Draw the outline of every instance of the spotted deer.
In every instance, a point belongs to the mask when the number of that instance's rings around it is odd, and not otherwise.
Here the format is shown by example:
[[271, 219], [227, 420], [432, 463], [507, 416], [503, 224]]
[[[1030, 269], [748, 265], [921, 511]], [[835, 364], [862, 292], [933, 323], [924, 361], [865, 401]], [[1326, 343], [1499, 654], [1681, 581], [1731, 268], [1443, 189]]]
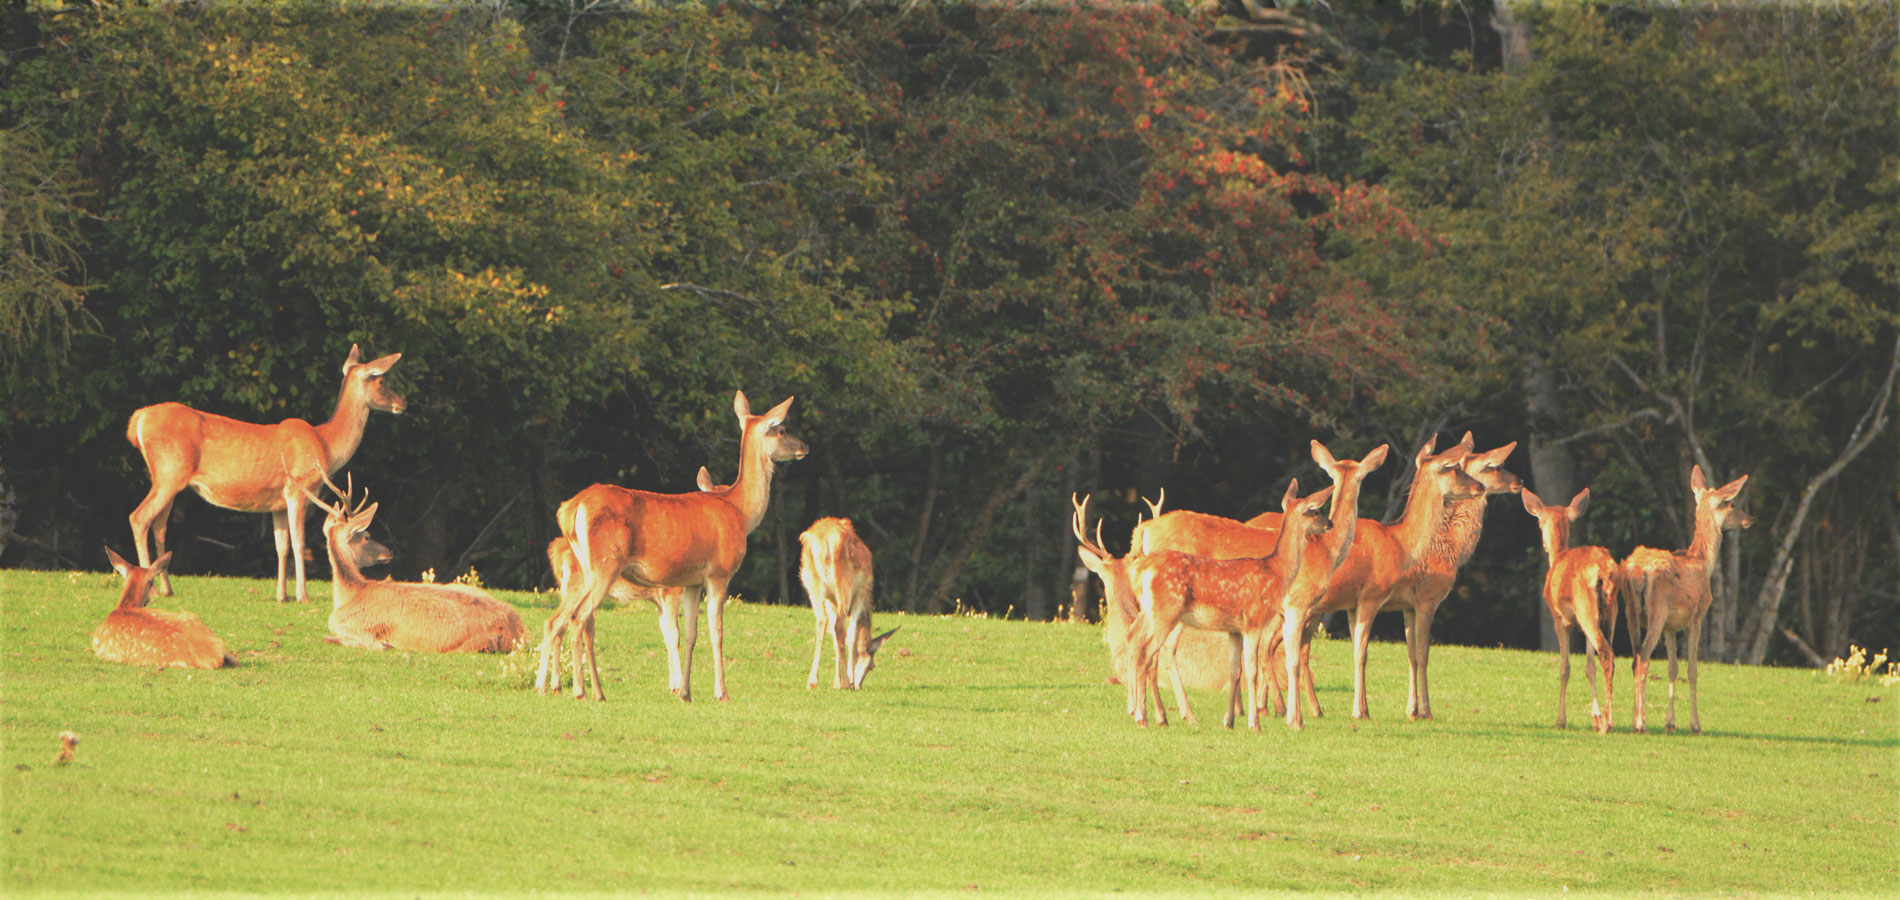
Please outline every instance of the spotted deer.
[[222, 641], [196, 616], [190, 612], [148, 608], [156, 580], [165, 573], [172, 556], [166, 552], [148, 566], [133, 566], [109, 548], [105, 549], [112, 567], [126, 580], [117, 606], [91, 635], [94, 652], [102, 660], [139, 666], [209, 668], [237, 665], [237, 660], [227, 651]]

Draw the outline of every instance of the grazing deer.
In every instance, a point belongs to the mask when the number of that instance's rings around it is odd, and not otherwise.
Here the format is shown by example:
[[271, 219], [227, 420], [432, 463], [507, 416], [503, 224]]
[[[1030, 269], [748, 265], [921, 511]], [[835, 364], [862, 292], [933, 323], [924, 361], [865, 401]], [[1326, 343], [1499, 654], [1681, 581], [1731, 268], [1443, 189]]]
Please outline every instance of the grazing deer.
[[[1449, 595], [1460, 569], [1470, 559], [1481, 537], [1488, 497], [1521, 490], [1521, 478], [1501, 467], [1504, 460], [1515, 450], [1516, 441], [1484, 453], [1473, 452], [1464, 458], [1463, 469], [1483, 488], [1479, 494], [1450, 501], [1450, 520], [1407, 581], [1389, 599], [1383, 609], [1400, 611], [1404, 614], [1408, 656], [1408, 720], [1431, 719], [1428, 673], [1431, 629], [1437, 609]], [[1466, 431], [1460, 446], [1471, 447], [1474, 438]]]
[[1698, 666], [1702, 624], [1712, 601], [1710, 582], [1724, 531], [1751, 527], [1753, 518], [1732, 504], [1750, 476], [1743, 476], [1720, 488], [1710, 489], [1699, 466], [1692, 467], [1690, 481], [1696, 521], [1690, 547], [1674, 552], [1638, 546], [1621, 564], [1620, 586], [1634, 654], [1632, 669], [1635, 691], [1634, 731], [1645, 732], [1645, 688], [1649, 661], [1659, 639], [1665, 645], [1669, 666], [1669, 698], [1665, 729], [1674, 731], [1677, 658], [1673, 635], [1685, 631], [1691, 705], [1690, 732], [1699, 734], [1698, 691]]
[[337, 488], [326, 476], [323, 480], [340, 500], [334, 507], [308, 491], [306, 499], [326, 513], [322, 528], [332, 570], [333, 605], [326, 642], [373, 650], [393, 649], [421, 652], [510, 652], [523, 638], [523, 624], [515, 608], [469, 585], [372, 581], [364, 577], [357, 562], [365, 552], [388, 551], [364, 537], [378, 507], [366, 499], [351, 510], [351, 491]]
[[[1373, 618], [1437, 546], [1445, 542], [1454, 502], [1482, 495], [1484, 487], [1463, 469], [1471, 447], [1465, 442], [1437, 454], [1435, 436], [1414, 457], [1415, 472], [1402, 516], [1390, 525], [1366, 518], [1357, 519], [1354, 539], [1344, 561], [1334, 572], [1320, 603], [1310, 610], [1309, 628], [1323, 615], [1343, 609], [1350, 615], [1354, 644], [1354, 719], [1370, 718], [1364, 674]], [[1248, 521], [1259, 526], [1271, 523], [1270, 516], [1264, 514]]]
[[[577, 700], [584, 695], [583, 664], [589, 670], [597, 693], [601, 691], [601, 681], [595, 649], [594, 620], [591, 616], [581, 623], [570, 618], [574, 610], [567, 603], [583, 583], [579, 561], [566, 537], [555, 537], [546, 551], [563, 603], [544, 625], [544, 641], [558, 658], [565, 634], [571, 628], [577, 629], [570, 670]], [[644, 599], [656, 607], [659, 614], [659, 626], [669, 654], [669, 669], [678, 669], [678, 618], [683, 588], [646, 588], [617, 577], [608, 593], [618, 603], [631, 603]], [[731, 489], [731, 485], [715, 485], [706, 467], [701, 466], [695, 478], [699, 491], [723, 494]], [[557, 664], [551, 671], [550, 691], [560, 690], [559, 668]]]
[[[743, 391], [735, 394], [734, 411], [741, 424], [740, 470], [728, 493], [661, 494], [596, 483], [560, 505], [556, 517], [580, 564], [584, 585], [556, 614], [582, 623], [590, 620], [618, 577], [648, 588], [683, 587], [685, 643], [677, 665], [669, 674], [670, 687], [681, 700], [690, 700], [690, 675], [699, 604], [706, 603], [713, 657], [715, 698], [726, 701], [723, 660], [723, 615], [728, 583], [745, 556], [747, 537], [762, 519], [770, 496], [770, 484], [776, 463], [803, 458], [809, 450], [782, 428], [793, 399], [789, 398], [763, 415], [753, 416]], [[553, 658], [550, 640], [544, 637], [536, 689], [545, 693]]]
[[142, 666], [208, 668], [237, 665], [237, 660], [227, 652], [223, 642], [191, 612], [148, 609], [156, 578], [163, 576], [172, 556], [166, 552], [149, 566], [133, 566], [109, 548], [105, 549], [112, 567], [126, 580], [117, 606], [91, 635], [94, 652], [101, 660]]
[[[169, 402], [141, 408], [131, 415], [126, 435], [145, 460], [151, 482], [149, 493], [129, 517], [140, 565], [149, 565], [148, 532], [160, 554], [165, 552], [169, 519], [175, 496], [189, 487], [215, 506], [246, 512], [272, 513], [278, 566], [275, 599], [286, 601], [286, 562], [294, 557], [296, 601], [306, 602], [304, 547], [305, 497], [315, 489], [320, 477], [334, 474], [345, 465], [359, 446], [371, 409], [402, 414], [406, 401], [388, 389], [382, 378], [402, 354], [392, 354], [367, 363], [360, 362], [360, 351], [354, 344], [343, 365], [343, 385], [331, 420], [317, 426], [293, 417], [273, 426], [247, 423]], [[168, 576], [161, 575], [158, 591], [163, 597], [171, 594]]]
[[851, 520], [843, 518], [820, 518], [801, 534], [800, 577], [809, 598], [815, 618], [814, 655], [807, 688], [816, 688], [826, 634], [831, 635], [835, 662], [834, 688], [860, 689], [865, 678], [875, 665], [875, 654], [896, 628], [872, 637], [873, 564], [870, 551], [858, 537]]
[[[1231, 658], [1225, 726], [1232, 727], [1239, 704], [1244, 702], [1249, 729], [1259, 730], [1258, 712], [1265, 700], [1261, 677], [1260, 651], [1266, 629], [1280, 620], [1284, 598], [1302, 568], [1308, 534], [1326, 532], [1332, 525], [1321, 509], [1334, 490], [1330, 486], [1306, 498], [1298, 497], [1298, 481], [1294, 478], [1283, 497], [1284, 524], [1271, 557], [1244, 559], [1210, 559], [1172, 551], [1145, 553], [1128, 564], [1128, 574], [1141, 607], [1141, 617], [1145, 627], [1143, 660], [1129, 673], [1132, 678], [1158, 681], [1157, 662], [1164, 650], [1184, 722], [1196, 721], [1175, 672], [1175, 647], [1183, 627], [1228, 632]], [[1136, 722], [1145, 725], [1145, 709], [1138, 709]], [[1138, 690], [1143, 708], [1147, 692]]]
[[1567, 686], [1570, 673], [1570, 631], [1573, 626], [1582, 632], [1588, 649], [1603, 671], [1603, 689], [1600, 703], [1595, 669], [1584, 666], [1592, 691], [1591, 722], [1598, 733], [1609, 733], [1613, 723], [1613, 645], [1617, 607], [1618, 568], [1610, 551], [1598, 546], [1570, 546], [1571, 525], [1586, 512], [1591, 494], [1587, 487], [1564, 506], [1547, 506], [1528, 488], [1520, 489], [1524, 509], [1537, 519], [1548, 564], [1542, 595], [1558, 632], [1560, 688], [1557, 728], [1567, 728]]
[[[1325, 533], [1308, 537], [1299, 574], [1286, 594], [1281, 631], [1267, 636], [1268, 662], [1285, 656], [1285, 681], [1277, 669], [1272, 670], [1275, 691], [1286, 690], [1284, 706], [1277, 692], [1273, 698], [1276, 713], [1285, 711], [1289, 727], [1302, 727], [1301, 715], [1294, 708], [1297, 684], [1316, 716], [1320, 713], [1310, 667], [1310, 639], [1320, 619], [1315, 611], [1322, 603], [1334, 572], [1346, 559], [1357, 531], [1357, 507], [1363, 479], [1383, 463], [1389, 449], [1383, 444], [1359, 461], [1337, 459], [1316, 439], [1309, 444], [1312, 457], [1328, 474], [1334, 485], [1330, 515], [1333, 527]], [[1173, 550], [1211, 558], [1263, 557], [1273, 552], [1280, 533], [1280, 514], [1263, 514], [1247, 523], [1192, 512], [1178, 511], [1161, 515], [1137, 530], [1136, 540], [1139, 553]], [[1297, 648], [1297, 655], [1287, 653], [1285, 648]]]

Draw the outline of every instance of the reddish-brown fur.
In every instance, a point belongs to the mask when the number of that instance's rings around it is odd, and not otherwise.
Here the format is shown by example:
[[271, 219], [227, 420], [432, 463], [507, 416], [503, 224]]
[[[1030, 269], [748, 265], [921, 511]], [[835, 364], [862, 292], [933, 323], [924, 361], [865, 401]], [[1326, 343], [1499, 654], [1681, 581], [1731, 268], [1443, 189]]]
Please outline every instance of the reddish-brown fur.
[[351, 549], [373, 520], [377, 504], [351, 511], [349, 493], [330, 486], [339, 494], [340, 504], [330, 507], [311, 494], [309, 499], [326, 512], [323, 530], [333, 574], [333, 609], [328, 622], [332, 643], [372, 650], [393, 649], [421, 652], [509, 652], [523, 639], [523, 625], [515, 608], [467, 585], [371, 581], [363, 576], [357, 563], [358, 552]]
[[133, 566], [108, 548], [106, 552], [113, 567], [126, 581], [117, 606], [91, 635], [94, 652], [102, 660], [133, 665], [167, 667], [215, 668], [237, 664], [220, 639], [191, 612], [147, 608], [156, 578], [163, 575], [171, 559], [171, 553], [164, 553], [148, 567]]
[[1720, 549], [1722, 531], [1751, 527], [1754, 519], [1732, 503], [1749, 478], [1745, 475], [1720, 488], [1710, 489], [1699, 466], [1693, 466], [1690, 482], [1694, 502], [1695, 528], [1691, 546], [1676, 552], [1638, 546], [1620, 565], [1620, 588], [1634, 652], [1632, 667], [1635, 686], [1634, 731], [1645, 732], [1645, 688], [1649, 661], [1659, 640], [1665, 645], [1669, 666], [1669, 697], [1666, 728], [1673, 731], [1677, 656], [1673, 635], [1684, 631], [1691, 698], [1690, 732], [1700, 733], [1698, 702], [1698, 664], [1702, 623], [1713, 600], [1709, 580]]
[[[1136, 691], [1152, 687], [1158, 722], [1166, 725], [1166, 713], [1158, 684], [1148, 685], [1127, 678], [1145, 652], [1139, 604], [1128, 576], [1128, 565], [1136, 559], [1134, 552], [1123, 558], [1116, 558], [1103, 548], [1098, 522], [1094, 541], [1088, 538], [1086, 524], [1086, 498], [1072, 498], [1072, 531], [1078, 542], [1077, 554], [1082, 564], [1102, 580], [1104, 588], [1103, 638], [1110, 652], [1111, 663], [1127, 693], [1126, 711], [1132, 718], [1137, 712]], [[1203, 643], [1219, 642], [1222, 651], [1217, 661], [1211, 652], [1195, 652], [1188, 656], [1185, 670], [1177, 673], [1183, 683], [1203, 689], [1220, 689], [1231, 685], [1231, 651], [1227, 649], [1227, 636], [1196, 631], [1192, 633]], [[1159, 503], [1150, 507], [1158, 516]]]
[[[762, 518], [768, 501], [774, 464], [806, 456], [805, 445], [782, 430], [792, 399], [788, 399], [762, 416], [753, 416], [743, 393], [735, 394], [734, 412], [741, 424], [740, 471], [728, 493], [661, 494], [602, 484], [593, 485], [561, 504], [556, 516], [565, 538], [572, 543], [585, 577], [583, 586], [554, 616], [586, 624], [620, 577], [643, 587], [683, 587], [685, 641], [676, 670], [668, 674], [673, 692], [683, 700], [690, 700], [690, 670], [700, 602], [706, 602], [713, 656], [715, 698], [726, 700], [723, 660], [723, 614], [727, 585], [746, 553], [746, 538]], [[551, 633], [543, 639], [537, 689], [546, 693], [554, 651]]]
[[[1404, 613], [1408, 651], [1408, 719], [1431, 719], [1428, 673], [1431, 628], [1437, 610], [1453, 588], [1459, 571], [1470, 558], [1481, 536], [1487, 497], [1520, 490], [1522, 481], [1501, 466], [1515, 448], [1514, 442], [1484, 453], [1472, 453], [1464, 459], [1463, 468], [1483, 489], [1478, 495], [1451, 500], [1450, 515], [1439, 540], [1432, 542], [1410, 578], [1390, 596], [1383, 609]], [[1472, 445], [1472, 435], [1467, 431], [1460, 446]]]
[[1142, 555], [1129, 563], [1126, 571], [1141, 606], [1145, 655], [1128, 676], [1136, 684], [1136, 723], [1146, 724], [1144, 683], [1157, 679], [1156, 663], [1165, 650], [1177, 699], [1185, 721], [1195, 721], [1177, 676], [1173, 676], [1175, 646], [1183, 626], [1228, 633], [1231, 658], [1228, 707], [1223, 721], [1231, 728], [1238, 705], [1244, 701], [1249, 729], [1258, 730], [1258, 712], [1265, 699], [1261, 675], [1260, 647], [1266, 629], [1279, 620], [1285, 596], [1303, 565], [1307, 535], [1328, 530], [1331, 525], [1319, 508], [1331, 497], [1331, 486], [1303, 499], [1297, 496], [1298, 482], [1293, 480], [1283, 498], [1283, 509], [1292, 525], [1283, 528], [1271, 557], [1216, 560], [1170, 551]]
[[1548, 564], [1542, 595], [1556, 625], [1560, 657], [1560, 684], [1557, 728], [1567, 727], [1567, 685], [1570, 674], [1570, 630], [1574, 627], [1583, 633], [1588, 651], [1594, 656], [1604, 675], [1600, 701], [1594, 668], [1584, 667], [1592, 689], [1592, 724], [1599, 733], [1609, 733], [1613, 717], [1613, 645], [1617, 604], [1617, 565], [1609, 551], [1599, 546], [1570, 546], [1571, 526], [1588, 508], [1590, 493], [1587, 487], [1565, 506], [1547, 506], [1529, 488], [1522, 488], [1521, 497], [1524, 508], [1537, 519]]
[[801, 534], [800, 576], [815, 615], [814, 655], [807, 688], [816, 687], [826, 634], [831, 635], [835, 660], [834, 688], [861, 689], [864, 679], [875, 666], [875, 654], [895, 628], [873, 638], [871, 625], [874, 577], [871, 552], [857, 535], [849, 518], [820, 518]]
[[[192, 409], [177, 403], [163, 403], [135, 410], [128, 423], [127, 439], [142, 453], [151, 481], [149, 493], [129, 517], [140, 565], [149, 565], [148, 532], [159, 554], [165, 553], [169, 518], [176, 495], [189, 487], [213, 505], [241, 511], [272, 513], [278, 561], [276, 600], [286, 600], [287, 562], [294, 558], [296, 600], [307, 601], [303, 553], [306, 492], [314, 492], [321, 478], [335, 473], [350, 459], [359, 444], [371, 409], [401, 414], [406, 402], [383, 385], [383, 376], [402, 356], [396, 353], [364, 364], [355, 345], [343, 366], [344, 380], [332, 419], [316, 426], [295, 417], [274, 425], [252, 424]], [[169, 578], [160, 576], [159, 595], [170, 595]]]

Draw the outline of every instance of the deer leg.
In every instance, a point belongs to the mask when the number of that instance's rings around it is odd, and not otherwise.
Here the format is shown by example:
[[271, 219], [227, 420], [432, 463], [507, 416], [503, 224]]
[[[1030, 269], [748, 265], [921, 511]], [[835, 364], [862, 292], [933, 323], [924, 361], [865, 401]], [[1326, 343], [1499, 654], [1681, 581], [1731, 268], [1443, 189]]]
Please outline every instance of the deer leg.
[[1179, 638], [1184, 628], [1184, 624], [1176, 623], [1170, 629], [1162, 643], [1166, 658], [1168, 671], [1183, 723], [1196, 726], [1199, 722], [1192, 712], [1186, 697], [1179, 671], [1177, 655]]
[[1295, 730], [1303, 728], [1298, 692], [1300, 681], [1300, 662], [1305, 650], [1306, 617], [1290, 612], [1282, 618], [1281, 636], [1287, 680], [1284, 712], [1286, 725]]
[[1229, 665], [1226, 681], [1226, 707], [1223, 717], [1223, 726], [1231, 730], [1237, 717], [1237, 709], [1243, 701], [1240, 695], [1245, 685], [1251, 685], [1255, 679], [1243, 673], [1243, 664], [1250, 656], [1245, 647], [1246, 641], [1242, 634], [1228, 633]]
[[1698, 705], [1699, 695], [1698, 675], [1699, 649], [1702, 626], [1702, 621], [1698, 618], [1691, 622], [1685, 636], [1687, 661], [1687, 673], [1689, 688], [1691, 709], [1689, 727], [1691, 734], [1701, 734]]
[[303, 552], [305, 541], [306, 502], [300, 488], [293, 485], [285, 490], [286, 518], [295, 574], [295, 598], [298, 603], [308, 602], [306, 583], [306, 564]]
[[[669, 662], [669, 691], [684, 700], [690, 700], [690, 664], [697, 633], [697, 619], [700, 588], [695, 587], [681, 589], [672, 605], [662, 602], [659, 623], [663, 639], [668, 646]], [[684, 631], [684, 643], [682, 643], [682, 627]]]
[[1590, 681], [1592, 695], [1592, 721], [1597, 732], [1607, 734], [1611, 730], [1613, 714], [1613, 682], [1612, 675], [1614, 663], [1613, 651], [1594, 621], [1584, 624], [1584, 632], [1587, 648], [1594, 657], [1593, 662], [1602, 669], [1603, 690], [1601, 704], [1599, 704], [1596, 670], [1586, 663], [1585, 669]]
[[818, 674], [822, 659], [823, 644], [828, 630], [826, 618], [820, 609], [814, 606], [814, 652], [807, 683], [808, 689], [815, 689], [818, 682]]
[[[586, 657], [594, 688], [596, 702], [604, 702], [604, 684], [599, 669], [595, 638], [595, 617], [589, 616], [582, 624], [581, 634], [576, 640], [584, 639], [586, 643]], [[576, 680], [580, 680], [580, 673], [577, 668], [573, 675]]]
[[1406, 705], [1406, 715], [1409, 720], [1417, 718], [1418, 677], [1416, 647], [1417, 617], [1417, 608], [1407, 608], [1402, 611], [1404, 623], [1404, 638], [1407, 662], [1408, 699]]
[[1354, 706], [1352, 715], [1353, 719], [1369, 719], [1369, 708], [1365, 673], [1372, 620], [1377, 610], [1362, 608], [1354, 611], [1351, 617], [1354, 646]]
[[1414, 713], [1412, 719], [1433, 719], [1429, 691], [1429, 662], [1431, 646], [1431, 631], [1435, 616], [1437, 603], [1420, 606], [1416, 611], [1416, 630], [1413, 647], [1415, 679]]
[[275, 598], [277, 602], [287, 602], [286, 586], [289, 543], [288, 510], [277, 510], [272, 512], [273, 520], [273, 535], [277, 556], [277, 576]]
[[[176, 495], [186, 487], [185, 479], [171, 477], [152, 471], [152, 486], [147, 495], [129, 516], [139, 565], [148, 568], [154, 556], [148, 545], [148, 537], [156, 542], [157, 555], [164, 555], [170, 515]], [[160, 574], [155, 593], [161, 596], [172, 595], [168, 571]]]
[[723, 618], [727, 595], [728, 577], [708, 581], [706, 601], [712, 656], [715, 699], [722, 702], [730, 699], [725, 687], [723, 656]]
[[1558, 618], [1556, 627], [1559, 656], [1559, 678], [1560, 684], [1558, 713], [1555, 727], [1562, 729], [1567, 728], [1567, 684], [1570, 673], [1570, 628]]
[[1323, 617], [1314, 617], [1308, 621], [1300, 636], [1299, 651], [1299, 681], [1303, 693], [1309, 705], [1308, 709], [1309, 715], [1315, 718], [1323, 717], [1323, 713], [1317, 697], [1314, 677], [1310, 665], [1311, 643], [1318, 630], [1323, 624]]
[[1667, 731], [1675, 731], [1675, 714], [1676, 682], [1678, 675], [1678, 669], [1676, 643], [1676, 635], [1672, 633], [1665, 633], [1663, 639], [1668, 660], [1668, 702], [1665, 727]]
[[1279, 717], [1285, 714], [1284, 700], [1288, 684], [1282, 680], [1284, 638], [1282, 624], [1288, 619], [1284, 614], [1278, 622], [1270, 623], [1261, 633], [1265, 651], [1259, 654], [1258, 667], [1261, 678], [1261, 696], [1250, 695], [1249, 700], [1258, 704], [1258, 709], [1265, 715], [1270, 701], [1272, 716]]
[[848, 685], [848, 659], [854, 630], [844, 618], [839, 617], [832, 620], [831, 631], [834, 653], [834, 689], [842, 689]]

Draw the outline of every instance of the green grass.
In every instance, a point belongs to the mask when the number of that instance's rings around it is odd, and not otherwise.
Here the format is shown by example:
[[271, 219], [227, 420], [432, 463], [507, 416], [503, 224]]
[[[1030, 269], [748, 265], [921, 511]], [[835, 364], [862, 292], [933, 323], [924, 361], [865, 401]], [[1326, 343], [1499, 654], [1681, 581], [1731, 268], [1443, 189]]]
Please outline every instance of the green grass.
[[[811, 622], [806, 609], [736, 605], [727, 614], [731, 704], [712, 703], [707, 643], [702, 635], [694, 704], [670, 698], [653, 615], [631, 607], [602, 613], [598, 632], [609, 703], [542, 697], [502, 674], [501, 658], [364, 652], [323, 644], [329, 587], [314, 584], [310, 605], [273, 604], [267, 582], [185, 577], [162, 607], [192, 609], [225, 638], [244, 666], [215, 672], [156, 671], [100, 663], [88, 635], [118, 596], [117, 580], [108, 574], [2, 572], [5, 895], [564, 893], [1095, 895], [1298, 892], [1460, 895], [1842, 896], [1891, 894], [1900, 857], [1900, 692], [1792, 670], [1703, 667], [1703, 735], [1630, 734], [1628, 660], [1619, 660], [1617, 734], [1591, 734], [1581, 670], [1572, 685], [1571, 731], [1554, 730], [1555, 658], [1520, 652], [1442, 646], [1433, 655], [1435, 722], [1403, 720], [1404, 668], [1397, 644], [1374, 646], [1371, 722], [1349, 721], [1349, 648], [1338, 641], [1314, 650], [1325, 717], [1294, 734], [1274, 722], [1260, 735], [1211, 727], [1138, 730], [1124, 715], [1094, 626], [879, 615], [880, 626], [902, 623], [862, 693], [805, 689]], [[62, 728], [82, 737], [74, 764], [52, 765]], [[1651, 690], [1653, 723], [1667, 691]], [[503, 594], [526, 608], [546, 598]], [[1195, 695], [1210, 719], [1218, 698]], [[546, 610], [523, 609], [536, 631]]]

